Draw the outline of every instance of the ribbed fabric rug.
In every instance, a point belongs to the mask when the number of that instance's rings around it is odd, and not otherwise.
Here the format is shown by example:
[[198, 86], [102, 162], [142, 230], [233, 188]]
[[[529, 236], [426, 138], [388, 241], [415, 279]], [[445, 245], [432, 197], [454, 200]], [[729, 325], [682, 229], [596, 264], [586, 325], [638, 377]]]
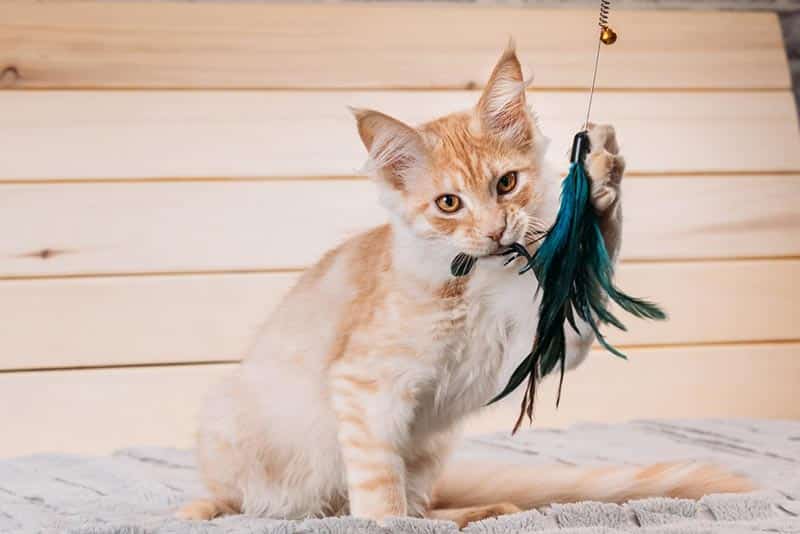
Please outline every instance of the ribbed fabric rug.
[[[621, 425], [582, 424], [566, 430], [526, 430], [513, 437], [501, 433], [467, 440], [456, 454], [463, 457], [489, 457], [526, 464], [641, 464], [672, 460], [708, 460], [752, 477], [763, 489], [747, 495], [712, 495], [696, 501], [665, 499], [647, 499], [619, 505], [588, 502], [560, 505], [471, 524], [465, 531], [474, 534], [521, 532], [552, 533], [605, 533], [634, 532], [656, 534], [785, 532], [800, 533], [800, 421], [711, 420], [703, 421], [639, 421]], [[453, 534], [457, 527], [450, 522], [397, 518], [382, 527], [373, 522], [351, 518], [335, 518], [300, 521], [282, 521], [240, 516], [223, 517], [207, 522], [184, 522], [171, 517], [176, 507], [203, 494], [191, 452], [171, 449], [141, 447], [125, 449], [104, 457], [46, 454], [0, 461], [0, 533], [53, 532], [79, 534], [203, 534], [240, 533], [255, 534], [344, 533], [373, 534], [395, 532], [410, 534]]]

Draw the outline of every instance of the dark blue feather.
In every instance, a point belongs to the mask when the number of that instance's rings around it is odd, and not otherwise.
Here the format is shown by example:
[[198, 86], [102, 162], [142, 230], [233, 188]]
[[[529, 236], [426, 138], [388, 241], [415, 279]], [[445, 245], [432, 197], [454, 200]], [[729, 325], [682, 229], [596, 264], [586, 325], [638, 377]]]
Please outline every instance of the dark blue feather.
[[558, 396], [560, 400], [566, 356], [565, 326], [569, 325], [577, 331], [575, 316], [587, 323], [605, 350], [625, 359], [624, 354], [610, 345], [600, 331], [599, 324], [609, 324], [624, 331], [624, 325], [606, 307], [610, 301], [616, 302], [623, 310], [638, 317], [663, 320], [667, 316], [656, 304], [627, 295], [613, 285], [613, 268], [590, 197], [590, 182], [583, 166], [583, 160], [588, 147], [587, 133], [583, 132], [576, 137], [577, 154], [563, 183], [560, 201], [560, 208], [555, 221], [532, 258], [527, 255], [528, 263], [521, 273], [532, 270], [537, 277], [542, 294], [535, 340], [532, 350], [514, 372], [506, 386], [491, 402], [502, 399], [516, 389], [526, 378], [529, 382], [519, 418], [514, 430], [518, 428], [524, 415], [531, 417], [536, 381], [558, 367], [561, 373]]

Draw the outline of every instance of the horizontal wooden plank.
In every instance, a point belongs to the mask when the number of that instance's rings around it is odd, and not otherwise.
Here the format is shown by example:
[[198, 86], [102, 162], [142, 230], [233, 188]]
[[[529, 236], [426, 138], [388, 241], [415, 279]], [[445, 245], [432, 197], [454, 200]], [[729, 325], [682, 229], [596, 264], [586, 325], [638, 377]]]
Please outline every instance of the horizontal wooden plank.
[[[203, 361], [238, 360], [245, 354], [268, 315], [296, 277], [293, 273], [125, 277], [3, 281], [0, 286], [0, 368], [13, 369]], [[651, 297], [661, 303], [670, 314], [670, 320], [664, 323], [640, 321], [624, 316], [629, 333], [608, 332], [615, 343], [628, 346], [685, 343], [737, 342], [799, 339], [794, 310], [800, 298], [800, 260], [626, 264], [620, 268], [619, 285], [636, 296]]]
[[[215, 381], [234, 368], [232, 364], [222, 365], [166, 367], [0, 374], [1, 416], [8, 426], [0, 443], [0, 457], [46, 452], [71, 453], [107, 453], [117, 448], [147, 444], [181, 447], [193, 446], [198, 407], [204, 394]], [[25, 402], [35, 392], [35, 401]]]
[[[0, 243], [0, 276], [13, 276], [272, 269], [304, 268], [347, 237], [385, 221], [385, 211], [378, 204], [373, 184], [365, 180], [325, 180], [315, 181], [152, 183], [48, 185], [0, 185], [0, 228], [15, 228]], [[625, 224], [623, 259], [662, 259], [800, 256], [800, 175], [790, 176], [649, 177], [628, 179], [624, 182]]]
[[[509, 35], [516, 37], [524, 63], [533, 66], [539, 87], [587, 87], [597, 32], [595, 10], [568, 11], [486, 6], [266, 5], [137, 3], [45, 5], [8, 4], [0, 28], [0, 70], [5, 69], [4, 86], [31, 88], [53, 87], [378, 88], [467, 88], [482, 84]], [[600, 86], [635, 88], [790, 88], [779, 24], [774, 14], [702, 12], [614, 11], [613, 24], [620, 36], [618, 44], [604, 51]]]
[[0, 368], [59, 367], [148, 363], [237, 360], [243, 357], [264, 321], [297, 277], [296, 273], [255, 275], [214, 275], [74, 279], [0, 283], [0, 323], [3, 334], [0, 338]]
[[743, 176], [630, 178], [623, 182], [623, 199], [624, 229], [622, 253], [624, 258], [631, 260], [674, 258], [705, 258], [779, 256], [800, 256], [800, 211], [796, 208], [800, 201], [800, 175], [747, 177]]
[[[138, 92], [124, 91], [36, 92], [15, 91], [3, 93], [0, 103], [0, 143], [5, 153], [0, 162], [0, 180], [50, 180], [215, 177], [324, 176], [351, 176], [363, 165], [365, 153], [346, 105], [377, 108], [414, 124], [472, 106], [479, 97], [475, 91], [403, 92], [286, 92], [172, 91]], [[593, 118], [598, 122], [611, 122], [617, 127], [630, 173], [780, 172], [800, 170], [800, 139], [793, 96], [789, 90], [775, 93], [601, 93], [594, 99]], [[553, 139], [549, 159], [565, 168], [569, 143], [584, 118], [586, 97], [583, 93], [544, 93], [531, 93], [531, 99], [545, 133]]]
[[[694, 418], [717, 417], [799, 418], [800, 406], [796, 401], [796, 386], [800, 376], [800, 344], [723, 347], [690, 347], [636, 350], [627, 363], [599, 353], [592, 354], [585, 364], [567, 377], [560, 410], [554, 410], [554, 387], [550, 380], [540, 393], [537, 422], [540, 426], [564, 426], [580, 421], [612, 422], [636, 418], [689, 417]], [[218, 365], [12, 373], [0, 373], [0, 418], [4, 423], [4, 439], [0, 441], [0, 457], [45, 452], [74, 453], [106, 453], [116, 448], [138, 445], [192, 447], [199, 402], [209, 386], [236, 366]], [[478, 415], [467, 426], [467, 434], [511, 429], [519, 406], [513, 397]], [[35, 392], [36, 402], [24, 402]]]
[[[539, 391], [535, 425], [545, 427], [565, 427], [580, 421], [612, 423], [634, 419], [677, 418], [724, 418], [739, 417], [800, 419], [800, 405], [796, 401], [796, 385], [800, 379], [800, 344], [772, 345], [755, 345], [642, 349], [631, 351], [629, 361], [618, 360], [598, 351], [591, 353], [586, 362], [566, 376], [560, 405], [556, 410], [557, 376], [547, 378]], [[473, 417], [467, 428], [470, 433], [510, 431], [519, 413], [519, 399], [511, 398], [506, 402], [500, 403]]]

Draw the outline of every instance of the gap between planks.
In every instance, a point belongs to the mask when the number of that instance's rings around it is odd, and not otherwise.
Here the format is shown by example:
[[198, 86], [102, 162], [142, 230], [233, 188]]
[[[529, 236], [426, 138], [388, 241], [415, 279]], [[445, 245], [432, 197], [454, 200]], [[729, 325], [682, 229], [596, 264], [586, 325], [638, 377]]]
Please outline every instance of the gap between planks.
[[[204, 361], [164, 362], [154, 363], [112, 364], [104, 365], [35, 367], [11, 369], [0, 369], [0, 375], [48, 372], [74, 372], [152, 368], [210, 366], [238, 364], [242, 360], [206, 360]], [[747, 340], [679, 343], [647, 344], [616, 344], [616, 348], [629, 351], [642, 350], [681, 349], [689, 350], [699, 348], [732, 347], [748, 346], [756, 348], [771, 346], [779, 346], [800, 344], [800, 338], [795, 339], [787, 339]], [[604, 352], [601, 346], [594, 344], [590, 350]]]
[[[68, 280], [75, 279], [157, 277], [233, 275], [291, 274], [298, 274], [303, 272], [309, 267], [302, 267], [250, 269], [191, 270], [175, 271], [108, 272], [81, 273], [67, 274], [19, 275], [0, 275], [0, 283], [4, 281]], [[770, 262], [796, 261], [800, 260], [800, 256], [794, 255], [786, 256], [738, 256], [691, 258], [680, 258], [658, 259], [643, 258], [641, 259], [631, 258], [620, 260], [620, 264], [630, 265], [645, 264], [652, 264], [667, 265], [693, 263], [733, 263], [741, 261]]]
[[[461, 85], [415, 86], [329, 86], [314, 87], [294, 86], [257, 87], [243, 86], [135, 86], [116, 86], [110, 87], [99, 85], [31, 87], [22, 88], [0, 84], [0, 92], [14, 92], [25, 93], [30, 92], [63, 91], [73, 92], [94, 91], [114, 92], [119, 91], [135, 91], [148, 92], [152, 91], [187, 92], [192, 91], [265, 92], [295, 92], [308, 93], [331, 92], [379, 92], [383, 91], [414, 92], [479, 91], [484, 86], [470, 83]], [[656, 92], [679, 93], [710, 93], [714, 92], [733, 93], [780, 93], [792, 90], [792, 86], [774, 87], [751, 86], [747, 87], [679, 87], [659, 86], [645, 87], [607, 86], [595, 87], [595, 93], [617, 92], [626, 93], [651, 93]], [[562, 86], [560, 87], [534, 87], [526, 89], [528, 93], [562, 92], [567, 93], [585, 92], [588, 96], [589, 86]]]

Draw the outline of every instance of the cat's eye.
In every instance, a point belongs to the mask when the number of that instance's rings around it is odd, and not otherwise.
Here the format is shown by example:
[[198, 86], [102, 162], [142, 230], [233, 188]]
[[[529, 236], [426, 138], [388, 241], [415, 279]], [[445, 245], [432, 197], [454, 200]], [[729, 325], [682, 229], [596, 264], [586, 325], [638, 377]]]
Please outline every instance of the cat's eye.
[[509, 193], [514, 190], [517, 184], [517, 171], [512, 171], [503, 175], [498, 181], [496, 186], [498, 194], [502, 195]]
[[453, 213], [457, 211], [461, 208], [462, 204], [461, 200], [458, 196], [450, 194], [445, 194], [438, 197], [435, 201], [438, 208], [442, 211], [446, 213]]

